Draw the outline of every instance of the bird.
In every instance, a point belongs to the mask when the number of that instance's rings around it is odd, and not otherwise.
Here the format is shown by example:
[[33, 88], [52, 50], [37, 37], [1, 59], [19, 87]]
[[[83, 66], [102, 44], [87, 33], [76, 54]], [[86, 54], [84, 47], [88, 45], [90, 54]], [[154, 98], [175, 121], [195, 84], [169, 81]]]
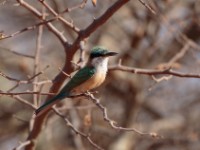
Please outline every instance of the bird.
[[35, 116], [39, 116], [50, 109], [52, 106], [61, 100], [68, 97], [72, 96], [76, 94], [81, 94], [98, 87], [103, 83], [106, 77], [108, 69], [108, 61], [109, 57], [118, 54], [118, 53], [107, 50], [107, 48], [100, 46], [96, 46], [92, 48], [92, 49], [89, 56], [88, 61], [84, 67], [75, 73], [75, 74], [58, 93], [58, 94], [53, 97], [47, 101], [37, 109], [35, 111]]

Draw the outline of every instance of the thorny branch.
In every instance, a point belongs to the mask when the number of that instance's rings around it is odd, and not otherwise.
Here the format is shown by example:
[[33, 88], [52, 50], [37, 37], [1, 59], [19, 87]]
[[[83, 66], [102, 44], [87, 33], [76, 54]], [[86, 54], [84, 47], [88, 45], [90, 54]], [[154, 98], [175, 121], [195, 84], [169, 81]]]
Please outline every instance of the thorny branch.
[[171, 34], [178, 33], [178, 37], [177, 35], [174, 35], [174, 36], [178, 42], [179, 42], [183, 45], [185, 45], [185, 43], [186, 43], [190, 44], [188, 45], [195, 49], [200, 50], [200, 46], [194, 42], [194, 41], [189, 38], [179, 30], [178, 30], [170, 25], [171, 24], [167, 21], [166, 17], [161, 14], [156, 12], [153, 8], [142, 0], [138, 0], [141, 4], [145, 6], [155, 17], [156, 15], [156, 19], [161, 20], [163, 23], [167, 28], [170, 32]]
[[[45, 19], [42, 19], [42, 14], [35, 8], [28, 3], [23, 0], [17, 0], [18, 3], [22, 6], [28, 10], [35, 16], [39, 18], [40, 20], [45, 21]], [[53, 25], [52, 25], [49, 21], [46, 25], [51, 32], [55, 34], [55, 36], [59, 39], [61, 43], [65, 46], [66, 42], [67, 42], [67, 40], [63, 34]]]
[[[65, 20], [61, 15], [67, 12], [70, 12], [78, 8], [83, 8], [86, 4], [87, 0], [85, 0], [79, 4], [73, 7], [69, 8], [68, 8], [60, 13], [59, 14], [54, 11], [47, 3], [46, 1], [40, 0], [39, 1], [55, 16], [53, 17], [52, 18], [47, 20], [43, 19], [44, 20], [40, 22], [28, 27], [24, 28], [9, 35], [4, 35], [3, 32], [1, 37], [0, 35], [0, 40], [2, 40], [13, 37], [20, 34], [30, 30], [33, 30], [37, 28], [38, 26], [48, 24], [46, 23], [50, 23], [54, 21], [59, 20], [61, 21], [67, 26], [73, 30], [77, 33], [81, 32], [80, 31], [77, 27], [75, 27], [72, 21], [71, 23]], [[29, 4], [27, 3], [28, 4], [25, 3], [26, 4], [25, 6]], [[54, 32], [53, 28], [52, 26], [52, 29]], [[55, 30], [55, 32], [59, 32], [57, 31]], [[30, 56], [31, 58], [33, 57], [31, 56]], [[30, 5], [29, 7], [31, 8]], [[55, 33], [58, 34], [60, 33]], [[28, 55], [27, 57], [29, 57]]]
[[38, 0], [41, 4], [42, 2], [42, 4], [46, 9], [47, 7], [47, 11], [48, 10], [59, 20], [65, 25], [70, 28], [75, 32], [78, 33], [79, 32], [79, 28], [75, 27], [73, 23], [71, 21], [71, 23], [66, 20], [65, 18], [61, 17], [61, 14], [59, 14], [55, 11], [54, 10], [54, 9], [49, 6], [51, 5], [47, 5], [49, 4], [44, 0]]
[[11, 95], [11, 97], [12, 97], [21, 103], [33, 109], [34, 111], [37, 107], [35, 105], [28, 101], [22, 98], [18, 95]]
[[99, 150], [104, 150], [96, 144], [91, 138], [89, 134], [86, 134], [82, 132], [75, 128], [73, 124], [63, 115], [60, 113], [58, 109], [54, 107], [53, 109], [55, 113], [65, 121], [67, 126], [71, 128], [74, 132], [84, 138], [95, 148]]
[[2, 76], [7, 79], [11, 81], [18, 82], [16, 83], [22, 84], [26, 84], [31, 83], [32, 80], [36, 77], [44, 73], [45, 70], [49, 68], [49, 66], [47, 66], [43, 69], [44, 70], [37, 73], [31, 77], [30, 77], [26, 80], [22, 80], [11, 77], [7, 75], [0, 71], [0, 76]]
[[[35, 56], [34, 63], [33, 74], [37, 74], [38, 71], [39, 73], [40, 65], [39, 67], [40, 63], [40, 54], [42, 46], [42, 38], [44, 27], [42, 24], [40, 27], [39, 25], [37, 36], [36, 45]], [[33, 101], [34, 105], [36, 105], [37, 106], [39, 102], [39, 95], [33, 95]], [[39, 85], [35, 84], [33, 84], [33, 91], [38, 91], [39, 89]], [[45, 19], [45, 7], [42, 7], [42, 18]], [[37, 77], [39, 76], [35, 77], [33, 82], [37, 82], [36, 83], [39, 81], [39, 77]]]
[[[97, 19], [96, 19], [85, 29], [80, 31], [77, 38], [72, 45], [67, 42], [67, 40], [62, 40], [64, 39], [59, 37], [59, 38], [65, 49], [66, 55], [66, 60], [65, 64], [62, 70], [68, 74], [69, 74], [72, 72], [71, 61], [75, 52], [79, 49], [80, 45], [80, 42], [86, 38], [92, 33], [99, 27], [107, 21], [118, 9], [128, 2], [128, 0], [117, 0], [113, 5], [108, 8], [106, 12]], [[31, 132], [27, 140], [32, 140], [36, 139], [40, 132], [41, 131], [44, 120], [48, 112], [47, 110], [47, 112], [39, 117], [37, 117], [35, 121]], [[57, 81], [57, 84], [54, 84], [50, 90], [52, 92], [57, 92], [63, 83], [66, 78], [66, 76], [61, 72], [56, 76], [55, 81]], [[26, 146], [25, 150], [31, 150], [34, 148], [35, 144], [33, 141], [30, 145]], [[32, 10], [30, 6], [23, 5], [23, 6], [31, 11], [33, 11]], [[37, 14], [34, 10], [34, 14], [37, 16], [39, 15]], [[48, 22], [47, 26], [49, 24]]]
[[17, 147], [12, 150], [20, 150], [25, 147], [25, 146], [30, 144], [32, 142], [28, 141], [24, 141], [26, 142], [19, 143], [21, 144]]
[[[34, 59], [34, 56], [29, 55], [20, 53], [16, 51], [9, 49], [8, 48], [0, 47], [0, 49], [8, 51], [19, 56], [25, 57], [29, 58]], [[0, 39], [1, 41], [1, 37]]]
[[133, 74], [138, 74], [151, 75], [149, 76], [156, 75], [171, 75], [184, 78], [200, 78], [200, 74], [188, 73], [184, 73], [177, 71], [172, 70], [174, 69], [168, 68], [163, 70], [153, 69], [145, 69], [130, 67], [125, 66], [121, 65], [121, 63], [120, 63], [116, 65], [114, 65], [109, 67], [109, 70], [114, 71], [114, 70], [118, 70], [126, 72], [135, 73]]
[[90, 100], [102, 111], [104, 119], [113, 129], [118, 130], [128, 131], [132, 131], [140, 135], [145, 136], [143, 135], [148, 135], [152, 137], [161, 138], [161, 136], [156, 133], [145, 133], [138, 130], [134, 128], [129, 128], [123, 127], [116, 125], [117, 123], [109, 118], [108, 116], [106, 107], [101, 104], [99, 99], [95, 98], [91, 93], [85, 93], [85, 96], [88, 97], [89, 101]]
[[[129, 0], [119, 0], [112, 6], [102, 15], [98, 18], [93, 21], [87, 28], [81, 30], [74, 26], [73, 22], [69, 22], [62, 17], [61, 14], [71, 11], [78, 8], [83, 8], [88, 0], [84, 0], [79, 4], [71, 8], [66, 9], [60, 13], [58, 13], [52, 9], [48, 3], [44, 0], [38, 0], [46, 9], [54, 15], [53, 19], [46, 20], [43, 18], [41, 18], [42, 14], [39, 11], [23, 0], [17, 0], [20, 5], [24, 7], [30, 11], [42, 21], [30, 27], [25, 28], [10, 35], [2, 36], [1, 39], [9, 38], [24, 32], [27, 31], [32, 30], [36, 28], [41, 25], [46, 25], [49, 29], [52, 32], [59, 38], [64, 47], [67, 45], [68, 47], [64, 49], [68, 51], [68, 59], [71, 59], [76, 50], [80, 47], [80, 42], [86, 38], [92, 33], [100, 26], [108, 20], [119, 8], [125, 4]], [[129, 67], [121, 65], [121, 63], [110, 67], [110, 70], [119, 70], [133, 73], [138, 74], [151, 75], [156, 81], [155, 75], [167, 75], [180, 77], [193, 78], [200, 78], [200, 74], [184, 73], [171, 69], [170, 66], [179, 59], [184, 56], [187, 51], [189, 47], [200, 50], [200, 47], [194, 42], [181, 33], [180, 32], [181, 40], [188, 42], [183, 47], [180, 52], [171, 59], [168, 64], [168, 68], [163, 70], [151, 69], [145, 69]], [[145, 133], [141, 132], [136, 129], [132, 128], [124, 128], [117, 125], [114, 121], [109, 118], [107, 114], [107, 110], [93, 95], [89, 94], [82, 94], [86, 96], [102, 111], [104, 119], [113, 129], [120, 130], [129, 131], [133, 131], [141, 135], [148, 135], [154, 137], [160, 137], [155, 133]], [[57, 30], [57, 28], [50, 23], [58, 20], [60, 21], [79, 35], [73, 44], [69, 44], [67, 40], [61, 32]], [[39, 119], [41, 120], [36, 120], [35, 126], [33, 126], [32, 135], [30, 134], [27, 141], [19, 145], [16, 149], [19, 149], [25, 146], [30, 145], [25, 149], [31, 149], [34, 147], [34, 143], [29, 141], [36, 139], [40, 130], [42, 123], [37, 122], [43, 122], [44, 118]], [[24, 104], [29, 106], [34, 109], [36, 109], [36, 106], [32, 104], [17, 95], [24, 94], [29, 94], [52, 95], [56, 95], [53, 93], [43, 93], [30, 91], [28, 92], [11, 93], [9, 92], [0, 92], [0, 94], [9, 95], [13, 97]], [[93, 142], [89, 135], [83, 133], [74, 127], [68, 119], [64, 116], [56, 109], [54, 108], [55, 113], [59, 116], [64, 119], [66, 123], [73, 131], [89, 141], [89, 142], [94, 148], [101, 149], [97, 144]], [[8, 76], [1, 72], [0, 71], [0, 75], [7, 79], [11, 81], [17, 82], [17, 85], [12, 88], [16, 88], [20, 84], [25, 84], [32, 83], [32, 80], [36, 77], [43, 73], [41, 71], [30, 78], [26, 80], [19, 80]], [[141, 0], [139, 0], [152, 14], [157, 15], [157, 12], [151, 7], [147, 4]], [[41, 85], [44, 82], [46, 83], [46, 81], [41, 81]], [[66, 60], [66, 64], [65, 66], [69, 65]], [[67, 73], [71, 72], [69, 68]], [[64, 69], [60, 73], [65, 72]], [[174, 29], [169, 29], [172, 31]], [[164, 78], [166, 77], [163, 78], [168, 79], [168, 77]]]
[[17, 93], [11, 92], [13, 93], [9, 92], [4, 92], [0, 91], [0, 95], [11, 95], [9, 96], [18, 95], [24, 95], [29, 94], [34, 95], [32, 94], [43, 95], [57, 95], [54, 93], [45, 93], [34, 91], [20, 92], [15, 92]]
[[[54, 18], [40, 22], [34, 25], [24, 28], [9, 35], [2, 35], [0, 38], [0, 40], [2, 40], [13, 37], [19, 34], [23, 33], [27, 31], [36, 29], [38, 26], [43, 25], [54, 21], [58, 18], [56, 17]], [[30, 57], [32, 57], [31, 55]]]

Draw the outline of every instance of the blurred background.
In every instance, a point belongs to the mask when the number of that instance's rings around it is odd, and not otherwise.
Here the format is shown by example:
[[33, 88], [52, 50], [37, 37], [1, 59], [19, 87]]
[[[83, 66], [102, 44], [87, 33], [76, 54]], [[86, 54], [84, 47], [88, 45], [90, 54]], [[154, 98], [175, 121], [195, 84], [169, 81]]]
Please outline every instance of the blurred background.
[[[200, 80], [193, 78], [182, 78], [166, 75], [167, 79], [159, 82], [153, 78], [159, 79], [164, 76], [162, 75], [152, 77], [147, 75], [134, 74], [120, 71], [109, 71], [107, 78], [104, 84], [96, 90], [99, 92], [94, 96], [100, 98], [101, 102], [107, 109], [109, 117], [117, 122], [119, 126], [128, 127], [133, 127], [144, 132], [155, 132], [164, 138], [152, 138], [148, 136], [141, 136], [133, 132], [126, 132], [114, 130], [103, 119], [102, 112], [93, 104], [87, 100], [62, 101], [63, 105], [59, 105], [61, 110], [77, 128], [86, 133], [90, 133], [91, 137], [95, 143], [107, 150], [196, 150], [200, 149], [200, 90]], [[200, 41], [200, 1], [192, 0], [170, 0], [154, 1], [150, 0], [145, 2], [153, 7], [158, 15], [154, 15], [138, 1], [130, 1], [118, 11], [103, 25], [97, 30], [86, 40], [84, 48], [85, 52], [84, 61], [87, 61], [87, 55], [90, 49], [96, 45], [102, 45], [113, 51], [119, 52], [119, 56], [110, 58], [110, 65], [117, 64], [120, 58], [123, 65], [133, 67], [151, 69], [162, 69], [167, 64], [182, 50], [186, 43], [179, 41], [179, 32], [191, 39], [198, 45]], [[25, 80], [34, 75], [34, 58], [37, 48], [37, 44], [38, 27], [34, 30], [30, 30], [16, 36], [0, 41], [0, 71], [10, 77], [20, 80]], [[29, 122], [32, 116], [34, 109], [17, 101], [15, 97], [0, 95], [0, 149], [5, 150], [12, 149], [27, 139], [29, 128]], [[76, 135], [66, 124], [60, 117], [51, 112], [43, 130], [38, 139], [37, 150], [53, 150], [57, 149], [62, 150], [85, 150], [95, 149], [87, 140]], [[49, 80], [53, 80], [55, 76], [59, 73], [59, 68], [63, 67], [65, 58], [64, 49], [58, 39], [44, 26], [41, 42], [41, 48], [39, 56], [39, 66], [38, 71], [45, 71], [38, 78], [37, 82], [44, 81], [48, 81], [43, 84], [37, 85], [42, 92], [47, 92], [52, 84]], [[7, 0], [5, 4], [0, 4], [0, 31], [6, 35], [10, 34], [40, 22], [34, 15], [21, 6], [18, 6], [16, 1]], [[81, 29], [85, 28], [92, 22], [94, 17], [100, 16], [115, 0], [105, 0], [103, 1], [97, 0], [96, 7], [88, 0], [84, 8], [72, 11], [63, 15], [68, 21], [73, 20], [74, 25]], [[189, 47], [181, 57], [176, 61], [170, 64], [174, 70], [189, 73], [199, 74], [200, 50]], [[33, 83], [17, 85], [17, 82], [9, 80], [0, 75], [0, 90], [6, 92], [21, 92], [33, 90]], [[82, 2], [77, 0], [70, 1], [60, 0], [45, 0], [56, 12], [60, 12]], [[52, 22], [66, 37], [72, 44], [76, 37], [75, 33], [58, 21]], [[40, 11], [42, 11], [42, 7], [41, 3], [28, 0], [29, 3]], [[29, 94], [19, 96], [33, 104], [33, 95]], [[80, 55], [80, 50], [75, 54], [73, 62], [77, 63]], [[40, 104], [44, 102], [46, 96], [36, 96], [40, 100]], [[53, 18], [50, 12], [46, 11], [46, 18]], [[22, 53], [30, 57], [18, 55], [14, 52]], [[160, 19], [163, 15], [166, 22]], [[169, 27], [165, 26], [168, 21]]]

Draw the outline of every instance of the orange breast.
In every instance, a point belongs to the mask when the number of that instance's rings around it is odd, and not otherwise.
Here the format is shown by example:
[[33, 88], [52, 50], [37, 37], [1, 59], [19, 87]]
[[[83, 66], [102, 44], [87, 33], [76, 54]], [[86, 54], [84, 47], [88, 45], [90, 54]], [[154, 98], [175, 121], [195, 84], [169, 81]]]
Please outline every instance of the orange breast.
[[80, 93], [87, 92], [85, 91], [93, 89], [101, 85], [105, 79], [106, 75], [106, 72], [101, 72], [99, 73], [95, 73], [95, 75], [85, 82], [83, 83], [79, 86], [73, 89], [73, 92]]

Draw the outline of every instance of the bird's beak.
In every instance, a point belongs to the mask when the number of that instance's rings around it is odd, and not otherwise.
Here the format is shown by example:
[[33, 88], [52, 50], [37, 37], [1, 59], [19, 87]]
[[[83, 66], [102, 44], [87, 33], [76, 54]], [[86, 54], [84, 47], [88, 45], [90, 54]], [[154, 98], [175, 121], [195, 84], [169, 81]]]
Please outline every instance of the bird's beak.
[[106, 56], [113, 56], [119, 54], [115, 52], [109, 52], [104, 55]]

